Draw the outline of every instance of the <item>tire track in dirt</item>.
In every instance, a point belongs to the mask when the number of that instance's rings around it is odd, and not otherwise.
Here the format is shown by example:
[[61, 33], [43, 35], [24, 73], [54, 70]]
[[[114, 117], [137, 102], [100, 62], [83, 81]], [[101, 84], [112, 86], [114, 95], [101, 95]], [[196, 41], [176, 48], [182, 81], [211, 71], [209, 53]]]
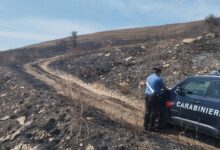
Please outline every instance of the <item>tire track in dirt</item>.
[[[62, 58], [66, 56], [58, 56], [60, 57], [55, 57], [48, 59], [42, 59], [35, 62], [24, 65], [24, 68], [26, 72], [34, 76], [38, 79], [43, 81], [58, 91], [58, 93], [62, 94], [71, 98], [74, 100], [80, 100], [85, 103], [89, 105], [99, 109], [103, 111], [108, 115], [113, 118], [130, 124], [134, 126], [142, 126], [143, 122], [143, 107], [136, 101], [130, 101], [125, 97], [109, 91], [94, 89], [94, 87], [90, 86], [76, 78], [63, 72], [57, 70], [53, 70], [48, 67], [49, 64]], [[32, 65], [38, 65], [42, 70], [37, 69]]]
[[[137, 127], [142, 128], [143, 123], [144, 105], [144, 101], [141, 102], [132, 97], [127, 98], [127, 97], [119, 93], [101, 88], [101, 89], [94, 85], [89, 85], [85, 83], [76, 77], [59, 70], [53, 69], [49, 67], [49, 64], [64, 59], [69, 56], [65, 55], [61, 55], [63, 56], [58, 56], [46, 59], [41, 59], [35, 62], [26, 64], [24, 66], [25, 71], [29, 74], [33, 75], [36, 78], [44, 82], [48, 85], [54, 88], [58, 93], [68, 97], [75, 101], [75, 100], [80, 101], [98, 109], [102, 110], [107, 115], [115, 120], [121, 121], [132, 125]], [[203, 146], [209, 149], [215, 149], [215, 147], [187, 137], [183, 136], [178, 136], [178, 139], [176, 135], [172, 134], [160, 135], [171, 140], [177, 140], [183, 144], [187, 144]]]

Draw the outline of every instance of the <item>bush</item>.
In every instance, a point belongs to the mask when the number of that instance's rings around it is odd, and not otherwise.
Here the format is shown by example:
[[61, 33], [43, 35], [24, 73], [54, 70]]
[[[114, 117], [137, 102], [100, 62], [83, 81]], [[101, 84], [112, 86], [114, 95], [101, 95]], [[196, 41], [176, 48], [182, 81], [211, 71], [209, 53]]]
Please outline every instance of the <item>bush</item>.
[[205, 18], [205, 20], [208, 24], [212, 25], [217, 26], [219, 25], [218, 18], [212, 14], [211, 14]]
[[205, 20], [209, 27], [209, 31], [212, 33], [215, 33], [215, 29], [219, 24], [218, 18], [212, 14], [211, 14], [205, 18]]

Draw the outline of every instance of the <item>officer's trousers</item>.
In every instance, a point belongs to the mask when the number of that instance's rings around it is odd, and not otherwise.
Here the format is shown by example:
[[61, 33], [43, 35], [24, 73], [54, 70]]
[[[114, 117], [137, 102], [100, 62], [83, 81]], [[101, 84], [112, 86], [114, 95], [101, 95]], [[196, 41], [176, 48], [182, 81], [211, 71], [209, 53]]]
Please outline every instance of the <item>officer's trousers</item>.
[[149, 96], [145, 96], [145, 111], [144, 122], [144, 126], [146, 130], [152, 130], [157, 129], [159, 128], [160, 112], [161, 112], [160, 109], [161, 108], [160, 105], [160, 96], [158, 95], [153, 95]]

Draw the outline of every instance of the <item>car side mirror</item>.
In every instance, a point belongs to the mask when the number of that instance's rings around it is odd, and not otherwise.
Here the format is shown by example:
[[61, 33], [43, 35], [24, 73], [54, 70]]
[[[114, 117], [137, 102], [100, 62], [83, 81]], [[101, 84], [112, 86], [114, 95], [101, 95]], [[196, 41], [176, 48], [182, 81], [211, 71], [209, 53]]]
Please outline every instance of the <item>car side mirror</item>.
[[177, 88], [173, 91], [178, 95], [184, 96], [185, 95], [183, 89], [184, 88], [179, 87], [175, 87]]

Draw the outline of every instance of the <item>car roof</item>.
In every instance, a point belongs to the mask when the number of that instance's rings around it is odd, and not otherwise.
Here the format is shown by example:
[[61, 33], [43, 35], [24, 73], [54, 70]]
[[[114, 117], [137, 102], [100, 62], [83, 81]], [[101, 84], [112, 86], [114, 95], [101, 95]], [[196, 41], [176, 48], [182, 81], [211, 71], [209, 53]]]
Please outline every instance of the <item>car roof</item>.
[[220, 80], [220, 76], [210, 75], [194, 75], [187, 78], [194, 78], [197, 79], [195, 78], [204, 79], [216, 80]]

